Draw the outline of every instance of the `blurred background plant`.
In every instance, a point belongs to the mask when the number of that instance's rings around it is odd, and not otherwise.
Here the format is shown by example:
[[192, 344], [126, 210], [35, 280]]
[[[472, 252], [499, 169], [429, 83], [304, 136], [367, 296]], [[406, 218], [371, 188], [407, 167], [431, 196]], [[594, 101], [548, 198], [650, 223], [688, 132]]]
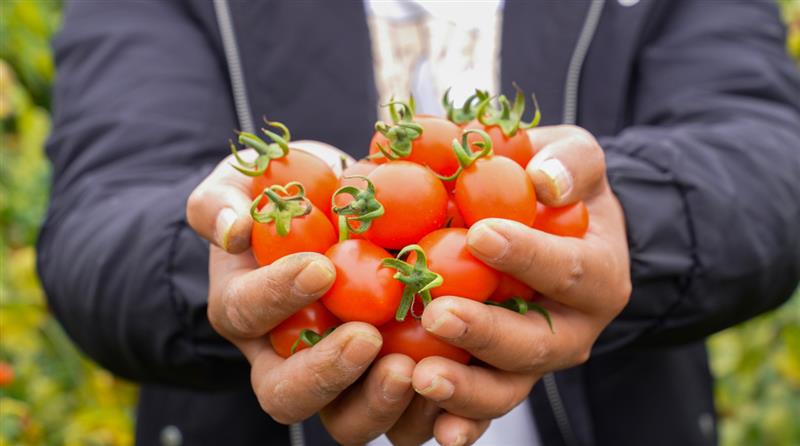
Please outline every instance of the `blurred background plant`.
[[[0, 139], [0, 347], [0, 446], [23, 445], [69, 445], [121, 446], [133, 444], [133, 422], [136, 387], [119, 379], [95, 365], [75, 348], [49, 313], [35, 271], [35, 242], [39, 223], [46, 205], [49, 183], [49, 167], [42, 150], [50, 125], [50, 87], [55, 73], [49, 42], [59, 25], [62, 3], [57, 0], [1, 0], [0, 5], [0, 120], [3, 124]], [[799, 290], [790, 302], [776, 311], [713, 336], [709, 341], [713, 369], [717, 379], [716, 394], [723, 445], [779, 445], [800, 444], [800, 297]], [[779, 0], [790, 32], [787, 47], [796, 60], [800, 61], [800, 0]]]

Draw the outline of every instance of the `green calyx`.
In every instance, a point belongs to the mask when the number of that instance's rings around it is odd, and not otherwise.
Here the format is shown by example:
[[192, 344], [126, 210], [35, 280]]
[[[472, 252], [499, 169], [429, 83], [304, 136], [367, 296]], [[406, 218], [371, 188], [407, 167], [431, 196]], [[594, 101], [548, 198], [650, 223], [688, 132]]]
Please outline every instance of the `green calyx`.
[[389, 146], [385, 147], [378, 143], [377, 145], [381, 155], [375, 154], [369, 157], [371, 159], [382, 156], [392, 160], [408, 157], [411, 153], [413, 141], [421, 136], [423, 132], [422, 126], [413, 121], [415, 111], [414, 109], [415, 105], [412, 97], [408, 102], [396, 101], [392, 98], [389, 103], [381, 105], [388, 108], [393, 124], [388, 124], [382, 121], [375, 122], [375, 130], [385, 136], [389, 142]]
[[[384, 214], [384, 206], [375, 198], [375, 189], [373, 183], [364, 176], [355, 175], [343, 177], [348, 179], [357, 178], [364, 180], [367, 184], [366, 188], [360, 189], [354, 186], [344, 186], [335, 191], [332, 197], [332, 211], [339, 216], [340, 232], [340, 240], [346, 240], [350, 232], [358, 234], [365, 232], [370, 228], [373, 220], [380, 217]], [[352, 196], [353, 200], [346, 205], [341, 207], [336, 205], [336, 197], [343, 194]], [[354, 227], [353, 222], [360, 223]]]
[[498, 126], [507, 137], [513, 137], [519, 129], [527, 130], [536, 127], [540, 121], [541, 115], [539, 107], [535, 95], [531, 95], [535, 109], [535, 113], [531, 122], [526, 123], [521, 120], [525, 109], [525, 96], [522, 90], [515, 84], [516, 93], [513, 106], [505, 95], [500, 95], [498, 99], [499, 104], [499, 108], [495, 108], [491, 107], [491, 98], [486, 98], [478, 105], [477, 118], [484, 126]]
[[555, 333], [551, 317], [547, 309], [540, 305], [532, 302], [528, 302], [518, 297], [514, 296], [502, 302], [491, 301], [491, 300], [484, 302], [488, 305], [497, 306], [505, 308], [523, 315], [532, 310], [538, 313], [544, 317], [552, 334], [556, 334]]
[[[457, 139], [453, 139], [453, 149], [460, 166], [452, 175], [448, 176], [436, 175], [440, 180], [447, 182], [455, 180], [463, 170], [473, 164], [477, 159], [490, 156], [493, 154], [491, 137], [486, 132], [480, 129], [469, 129], [463, 133], [460, 143]], [[469, 148], [469, 143], [468, 138], [470, 134], [476, 134], [480, 136], [482, 140], [472, 143], [473, 146], [480, 148], [476, 153]]]
[[312, 347], [334, 331], [335, 327], [332, 327], [327, 330], [321, 334], [320, 334], [313, 330], [309, 329], [305, 329], [301, 330], [300, 334], [297, 339], [293, 344], [290, 350], [291, 355], [295, 353], [301, 342], [305, 344], [310, 347]]
[[[304, 188], [300, 182], [290, 182], [284, 186], [274, 185], [267, 188], [253, 201], [250, 211], [253, 220], [259, 223], [267, 223], [274, 222], [276, 227], [276, 232], [281, 236], [285, 236], [289, 234], [292, 219], [308, 215], [312, 210], [312, 204], [306, 199]], [[269, 204], [259, 211], [259, 205], [264, 197], [267, 197]], [[290, 188], [294, 188], [298, 191], [292, 196], [289, 192]]]
[[282, 136], [265, 128], [260, 130], [274, 142], [268, 143], [255, 134], [247, 132], [240, 132], [238, 139], [239, 144], [255, 150], [258, 154], [255, 160], [251, 161], [246, 161], [241, 158], [235, 145], [232, 141], [229, 141], [232, 152], [238, 164], [231, 165], [240, 172], [248, 176], [254, 177], [262, 175], [267, 169], [271, 160], [285, 157], [289, 152], [288, 142], [292, 139], [289, 129], [283, 124], [279, 122], [271, 122], [263, 118], [266, 124], [281, 130]]
[[[425, 307], [432, 299], [430, 290], [441, 285], [443, 281], [442, 276], [428, 269], [426, 255], [419, 245], [409, 245], [402, 249], [395, 258], [387, 258], [382, 260], [382, 265], [398, 270], [393, 277], [405, 285], [401, 300], [394, 318], [398, 321], [403, 321], [412, 307], [415, 296], [419, 295]], [[416, 259], [413, 265], [400, 259], [413, 251], [416, 255]]]
[[461, 108], [454, 107], [454, 102], [449, 99], [450, 87], [445, 92], [442, 99], [442, 104], [446, 112], [447, 119], [452, 122], [458, 125], [462, 125], [470, 122], [476, 118], [478, 114], [478, 106], [490, 98], [489, 92], [476, 89], [475, 93], [467, 98], [464, 102]]

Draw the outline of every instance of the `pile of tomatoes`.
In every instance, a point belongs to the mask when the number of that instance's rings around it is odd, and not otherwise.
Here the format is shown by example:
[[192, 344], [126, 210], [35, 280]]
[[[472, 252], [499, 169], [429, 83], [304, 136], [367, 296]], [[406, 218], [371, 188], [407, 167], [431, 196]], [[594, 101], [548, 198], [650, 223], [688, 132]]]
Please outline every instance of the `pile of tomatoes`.
[[392, 123], [378, 122], [367, 157], [346, 167], [339, 179], [324, 161], [307, 152], [290, 147], [290, 132], [282, 123], [265, 121], [270, 128], [261, 129], [270, 142], [250, 133], [240, 133], [237, 141], [259, 153], [254, 161], [241, 160], [234, 144], [230, 144], [241, 172], [252, 177], [253, 208], [252, 252], [260, 265], [268, 265], [281, 257], [298, 252], [324, 253], [336, 267], [336, 282], [320, 300], [307, 306], [270, 331], [270, 340], [277, 353], [284, 357], [314, 344], [342, 322], [359, 321], [376, 325], [385, 339], [381, 354], [403, 353], [416, 360], [437, 354], [466, 364], [471, 355], [430, 335], [422, 328], [418, 318], [430, 300], [442, 296], [456, 296], [504, 306], [524, 312], [536, 297], [536, 292], [517, 280], [491, 268], [470, 254], [466, 246], [467, 228], [484, 218], [505, 218], [557, 235], [582, 237], [588, 228], [588, 213], [583, 203], [563, 208], [549, 208], [537, 203], [533, 185], [524, 168], [535, 153], [526, 131], [539, 123], [539, 109], [530, 123], [521, 122], [526, 100], [519, 89], [513, 104], [504, 96], [495, 99], [480, 90], [458, 109], [444, 96], [447, 118], [415, 114], [413, 101], [387, 103]]

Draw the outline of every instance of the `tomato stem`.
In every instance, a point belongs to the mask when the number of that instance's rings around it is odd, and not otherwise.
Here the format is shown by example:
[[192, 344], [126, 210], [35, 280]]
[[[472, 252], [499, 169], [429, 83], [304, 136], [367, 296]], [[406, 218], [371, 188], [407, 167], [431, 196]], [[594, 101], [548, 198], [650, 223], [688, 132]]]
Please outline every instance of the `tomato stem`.
[[470, 95], [464, 102], [461, 108], [455, 107], [453, 101], [449, 99], [450, 87], [445, 92], [442, 98], [442, 104], [446, 112], [447, 119], [458, 125], [462, 125], [471, 122], [477, 115], [478, 105], [490, 97], [489, 92], [477, 89], [474, 94]]
[[262, 175], [268, 168], [271, 160], [285, 157], [289, 152], [288, 142], [292, 139], [289, 129], [282, 123], [269, 121], [264, 117], [264, 122], [268, 125], [280, 129], [283, 135], [279, 135], [265, 128], [261, 128], [262, 132], [274, 142], [268, 143], [255, 134], [247, 132], [238, 132], [238, 143], [246, 147], [254, 149], [258, 154], [255, 160], [251, 161], [246, 161], [242, 159], [234, 143], [229, 141], [231, 151], [238, 164], [231, 163], [232, 166], [240, 172], [248, 176], [254, 177]]
[[385, 136], [389, 142], [389, 146], [385, 147], [379, 143], [376, 144], [380, 152], [372, 155], [367, 159], [373, 159], [382, 156], [388, 159], [394, 160], [407, 157], [411, 154], [413, 141], [421, 136], [423, 132], [423, 127], [414, 121], [415, 105], [412, 96], [408, 102], [398, 101], [391, 98], [389, 103], [381, 105], [388, 108], [392, 121], [391, 125], [381, 121], [376, 122], [375, 127], [376, 132], [380, 133]]
[[[447, 182], [455, 180], [463, 170], [471, 165], [479, 158], [491, 156], [493, 153], [491, 139], [487, 133], [480, 129], [470, 129], [462, 133], [461, 143], [456, 139], [453, 140], [453, 149], [459, 165], [458, 169], [450, 176], [444, 176], [434, 173], [441, 180]], [[470, 134], [477, 134], [481, 137], [481, 141], [473, 142], [472, 145], [481, 149], [476, 152], [469, 149], [469, 143], [468, 138]]]
[[[267, 187], [253, 202], [251, 206], [250, 213], [254, 221], [258, 223], [267, 223], [274, 222], [276, 227], [276, 232], [281, 236], [285, 236], [289, 234], [292, 219], [298, 217], [302, 217], [309, 214], [313, 208], [312, 204], [305, 198], [305, 190], [301, 183], [294, 181], [283, 186], [275, 185]], [[259, 212], [259, 206], [264, 196], [271, 202]], [[287, 191], [291, 188], [297, 189], [297, 193], [292, 195]], [[280, 193], [284, 194], [285, 196], [278, 195]]]
[[498, 126], [507, 137], [513, 137], [519, 129], [526, 130], [537, 126], [541, 118], [541, 112], [537, 101], [535, 95], [532, 95], [532, 100], [534, 105], [535, 111], [533, 119], [527, 123], [523, 122], [522, 119], [525, 108], [525, 95], [521, 88], [515, 83], [513, 83], [516, 93], [513, 106], [505, 95], [500, 95], [498, 99], [499, 109], [491, 107], [491, 98], [487, 97], [482, 100], [478, 107], [477, 118], [482, 125], [489, 126]]
[[331, 333], [336, 327], [332, 327], [327, 330], [321, 334], [320, 334], [313, 330], [309, 329], [303, 329], [300, 333], [297, 340], [292, 344], [290, 351], [291, 355], [295, 353], [301, 342], [305, 344], [311, 348]]
[[[360, 179], [366, 182], [366, 186], [363, 190], [353, 186], [344, 186], [335, 191], [332, 197], [332, 208], [333, 212], [341, 217], [346, 216], [346, 224], [348, 231], [357, 234], [365, 233], [371, 227], [372, 221], [380, 217], [384, 214], [384, 206], [376, 199], [374, 184], [367, 177], [359, 175], [343, 177], [347, 179]], [[336, 206], [336, 197], [343, 194], [352, 196], [353, 200], [345, 206]], [[357, 227], [353, 226], [350, 222], [360, 222]]]
[[[405, 285], [403, 293], [395, 315], [396, 321], [404, 321], [414, 301], [415, 296], [419, 295], [425, 307], [432, 301], [430, 290], [441, 285], [444, 281], [441, 275], [430, 270], [427, 265], [427, 256], [419, 245], [414, 244], [407, 246], [400, 251], [395, 258], [387, 258], [382, 260], [382, 265], [398, 270], [393, 277]], [[400, 259], [412, 252], [416, 254], [416, 259], [414, 265]]]

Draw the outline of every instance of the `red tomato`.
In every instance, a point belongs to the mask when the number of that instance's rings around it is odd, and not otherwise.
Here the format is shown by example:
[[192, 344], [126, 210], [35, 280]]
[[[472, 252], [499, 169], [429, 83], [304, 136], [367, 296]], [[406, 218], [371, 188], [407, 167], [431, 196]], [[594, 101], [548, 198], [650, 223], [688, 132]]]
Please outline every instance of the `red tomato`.
[[536, 197], [534, 188], [525, 170], [516, 163], [508, 158], [497, 156], [481, 157], [463, 170], [457, 178], [454, 192], [456, 203], [468, 227], [472, 225], [479, 220], [486, 218], [503, 218], [517, 221], [529, 226], [533, 223], [536, 217]]
[[6, 387], [12, 384], [14, 380], [15, 376], [14, 370], [12, 366], [8, 363], [0, 360], [0, 388]]
[[296, 149], [290, 149], [288, 154], [284, 157], [271, 160], [267, 169], [263, 175], [253, 178], [251, 195], [254, 199], [267, 187], [277, 184], [284, 185], [294, 180], [304, 185], [307, 198], [327, 216], [331, 206], [331, 198], [338, 186], [338, 179], [330, 167], [321, 159], [307, 152]]
[[[443, 279], [443, 285], [431, 289], [431, 296], [434, 298], [447, 295], [467, 298], [482, 302], [488, 299], [498, 285], [500, 273], [493, 269], [476, 258], [469, 252], [466, 246], [467, 230], [463, 228], [444, 228], [430, 233], [419, 241], [419, 245], [428, 258], [428, 268], [432, 271], [441, 275]], [[413, 264], [417, 257], [413, 252], [409, 257], [408, 261]]]
[[[415, 117], [414, 121], [423, 127], [423, 134], [412, 142], [411, 154], [402, 159], [429, 167], [436, 173], [443, 176], [449, 176], [456, 172], [459, 165], [452, 148], [452, 141], [460, 137], [461, 133], [460, 127], [445, 119], [426, 115]], [[380, 152], [377, 145], [379, 142], [385, 149], [389, 150], [389, 142], [383, 134], [376, 132], [370, 144], [370, 154], [375, 154]], [[386, 158], [377, 158], [373, 161], [380, 163], [386, 162]], [[446, 185], [448, 189], [452, 189], [452, 185]]]
[[469, 362], [471, 355], [465, 351], [431, 335], [424, 329], [419, 321], [411, 317], [407, 317], [403, 322], [393, 321], [381, 326], [379, 330], [383, 338], [383, 343], [379, 357], [394, 353], [398, 353], [406, 355], [418, 362], [427, 357], [434, 356], [441, 356], [463, 364]]
[[[486, 126], [475, 120], [466, 125], [465, 129], [482, 129], [488, 133], [492, 141], [494, 154], [507, 157], [518, 163], [521, 167], [525, 168], [530, 160], [535, 154], [534, 149], [526, 131], [523, 129], [518, 129], [514, 135], [509, 137], [505, 135], [499, 126]], [[480, 136], [471, 133], [468, 138], [469, 143], [480, 141]], [[480, 149], [473, 146], [473, 151], [480, 151]]]
[[465, 228], [466, 224], [463, 217], [460, 212], [452, 196], [448, 201], [447, 205], [447, 209], [446, 226], [453, 228]]
[[[319, 302], [315, 301], [297, 312], [272, 329], [269, 334], [270, 342], [276, 352], [282, 357], [287, 358], [292, 354], [291, 349], [300, 336], [303, 329], [307, 329], [312, 330], [321, 336], [329, 329], [338, 325], [341, 322], [332, 314]], [[307, 344], [301, 341], [297, 345], [295, 352], [308, 348]]]
[[275, 222], [263, 223], [254, 222], [251, 234], [251, 247], [254, 255], [259, 264], [263, 266], [270, 264], [276, 260], [287, 255], [299, 252], [310, 252], [323, 253], [337, 241], [337, 237], [333, 227], [330, 222], [322, 212], [313, 205], [312, 210], [309, 214], [292, 218], [288, 234], [284, 236], [278, 234]]
[[419, 240], [426, 234], [441, 227], [446, 223], [448, 195], [441, 181], [426, 168], [408, 161], [394, 161], [382, 165], [370, 173], [367, 177], [375, 186], [375, 198], [384, 206], [384, 214], [373, 221], [369, 230], [364, 233], [365, 238], [382, 247], [389, 249], [400, 249]]
[[386, 250], [366, 240], [345, 240], [331, 247], [325, 254], [334, 263], [336, 270], [336, 279], [332, 287], [321, 299], [323, 304], [342, 321], [358, 321], [370, 323], [377, 326], [393, 319], [403, 293], [403, 284], [393, 277], [396, 271], [381, 265], [382, 259], [393, 257]]
[[589, 222], [588, 210], [582, 201], [572, 205], [561, 207], [549, 207], [539, 203], [537, 205], [537, 215], [534, 223], [533, 228], [555, 235], [581, 238], [587, 233]]
[[507, 274], [501, 273], [498, 285], [492, 294], [489, 299], [496, 302], [503, 302], [513, 297], [518, 297], [526, 301], [531, 301], [534, 297], [536, 293], [534, 290], [522, 282]]

